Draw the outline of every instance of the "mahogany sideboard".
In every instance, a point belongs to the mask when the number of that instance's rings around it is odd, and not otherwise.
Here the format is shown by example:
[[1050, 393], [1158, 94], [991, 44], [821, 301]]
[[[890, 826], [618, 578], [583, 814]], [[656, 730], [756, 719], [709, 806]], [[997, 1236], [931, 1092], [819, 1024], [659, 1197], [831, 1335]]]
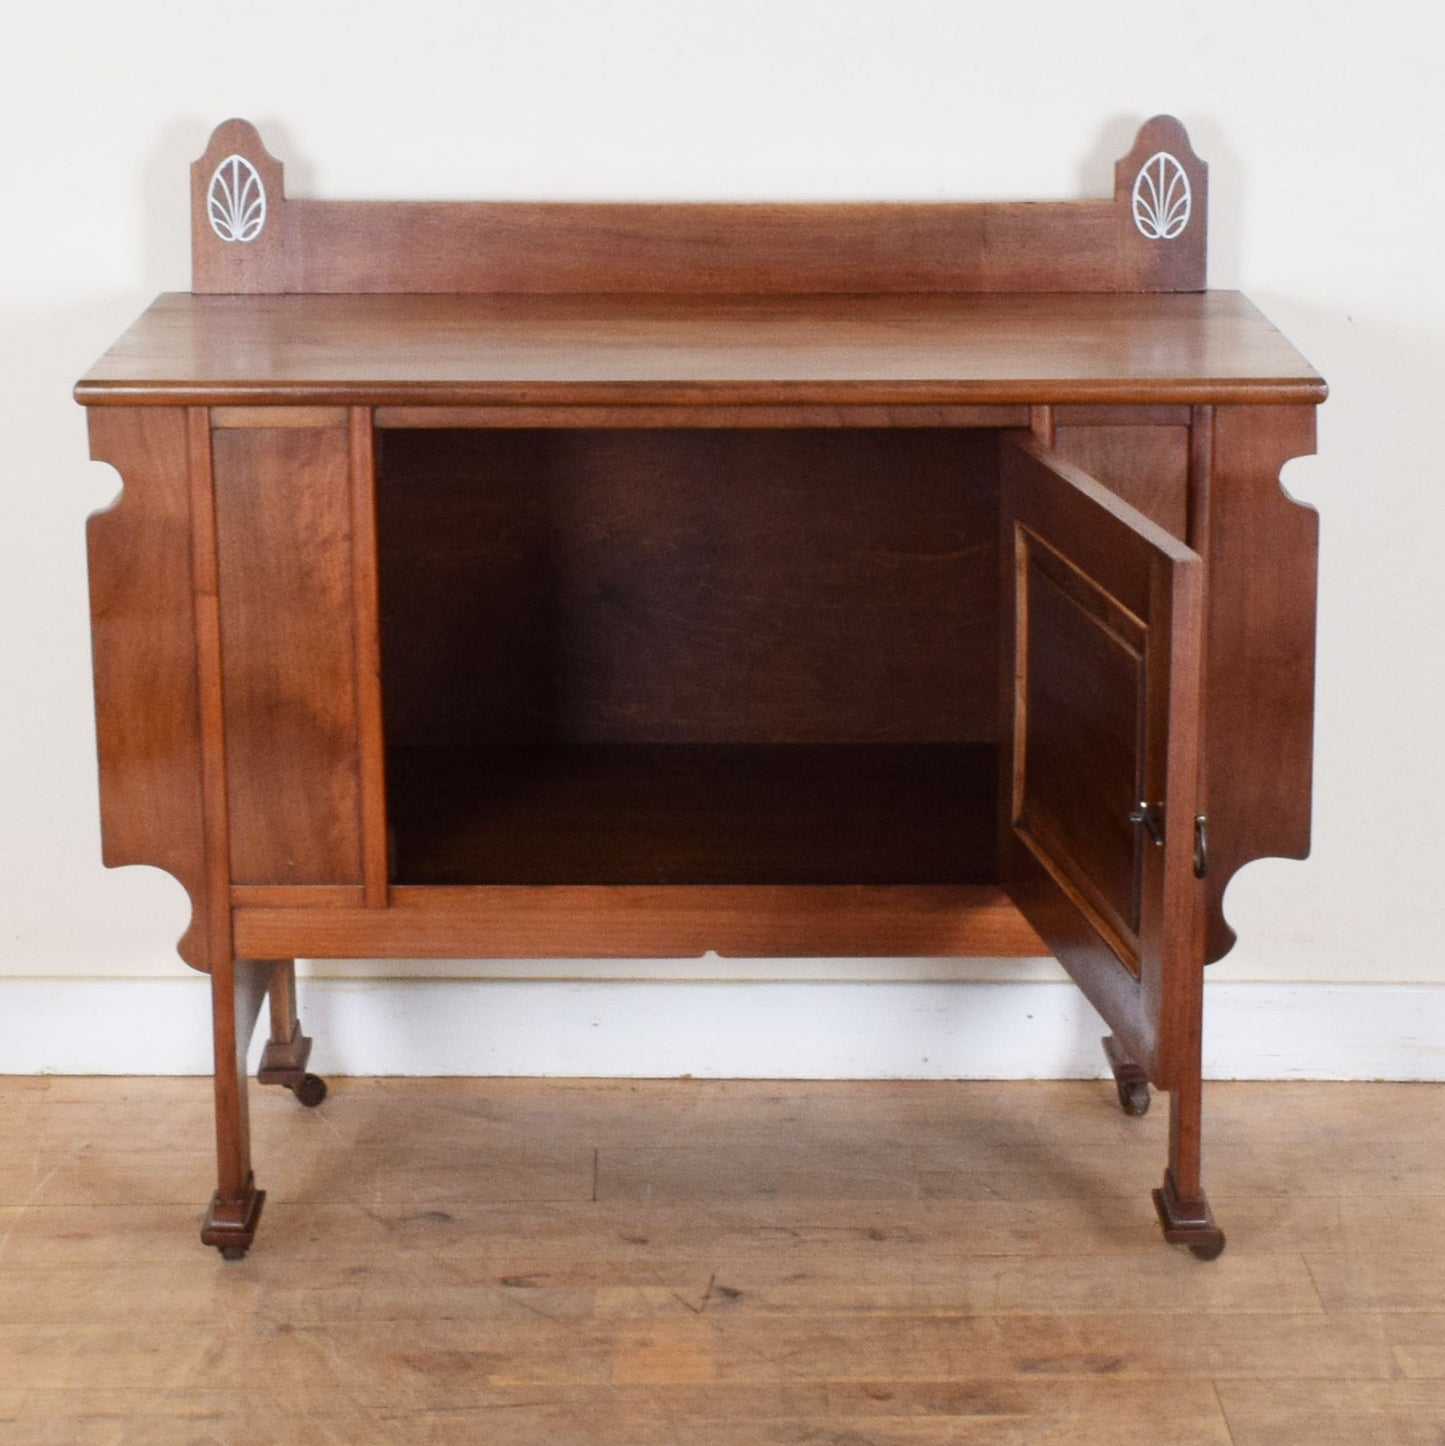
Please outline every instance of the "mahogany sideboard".
[[258, 1078], [320, 1103], [295, 1005], [295, 957], [1056, 956], [1102, 1016], [1122, 1106], [1142, 1114], [1153, 1086], [1170, 1093], [1169, 1163], [1155, 1198], [1166, 1238], [1210, 1259], [1224, 1247], [1200, 1179], [1203, 969], [1232, 946], [1220, 900], [1245, 861], [1308, 851], [1317, 517], [1282, 492], [1281, 464], [1312, 449], [1323, 381], [1244, 298], [1205, 287], [1206, 173], [1177, 120], [1160, 116], [1144, 125], [1108, 199], [1052, 203], [807, 204], [353, 203], [285, 198], [280, 167], [245, 121], [225, 122], [193, 169], [193, 291], [160, 297], [78, 385], [96, 457], [119, 470], [123, 491], [88, 529], [105, 863], [159, 865], [182, 882], [194, 907], [179, 953], [212, 981], [219, 1180], [201, 1238], [234, 1259], [251, 1244], [264, 1196], [252, 1177], [245, 1049], [267, 998], [271, 1031]]

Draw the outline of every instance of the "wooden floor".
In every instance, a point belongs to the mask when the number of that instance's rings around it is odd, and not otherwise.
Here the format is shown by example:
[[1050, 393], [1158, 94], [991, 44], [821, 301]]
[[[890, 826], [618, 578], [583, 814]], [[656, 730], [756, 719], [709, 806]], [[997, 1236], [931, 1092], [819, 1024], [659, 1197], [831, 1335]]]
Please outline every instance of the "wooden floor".
[[316, 1112], [273, 1090], [256, 1091], [255, 1153], [268, 1200], [257, 1246], [231, 1266], [196, 1241], [200, 1207], [211, 1186], [208, 1084], [202, 1080], [0, 1079], [0, 1443], [113, 1443], [458, 1443], [635, 1446], [930, 1443], [1292, 1446], [1438, 1446], [1445, 1438], [1445, 1087], [1391, 1085], [1218, 1085], [1207, 1088], [1208, 1184], [1230, 1248], [1212, 1265], [1162, 1245], [1148, 1196], [1165, 1156], [1165, 1110], [1130, 1121], [1101, 1084], [829, 1084], [341, 1080]]

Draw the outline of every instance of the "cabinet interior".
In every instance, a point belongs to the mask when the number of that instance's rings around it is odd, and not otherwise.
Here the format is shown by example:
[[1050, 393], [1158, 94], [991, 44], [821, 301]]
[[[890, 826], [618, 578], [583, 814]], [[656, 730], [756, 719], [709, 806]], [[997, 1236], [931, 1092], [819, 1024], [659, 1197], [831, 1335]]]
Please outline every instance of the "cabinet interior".
[[998, 433], [984, 429], [393, 430], [381, 433], [377, 463], [377, 521], [388, 807], [394, 880], [412, 884], [550, 883], [805, 884], [989, 883], [996, 880], [998, 677]]

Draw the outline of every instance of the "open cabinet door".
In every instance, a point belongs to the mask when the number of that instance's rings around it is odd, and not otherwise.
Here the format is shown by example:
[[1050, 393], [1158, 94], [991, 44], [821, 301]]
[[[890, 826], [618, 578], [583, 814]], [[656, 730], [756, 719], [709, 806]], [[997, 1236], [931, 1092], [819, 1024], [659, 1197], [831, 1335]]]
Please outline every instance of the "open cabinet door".
[[1014, 900], [1110, 1026], [1122, 1051], [1163, 1089], [1198, 1081], [1204, 923], [1199, 788], [1204, 564], [1195, 552], [1035, 440], [1007, 440], [1003, 449], [1001, 508], [1003, 528], [1003, 706], [1000, 861], [1003, 881]]

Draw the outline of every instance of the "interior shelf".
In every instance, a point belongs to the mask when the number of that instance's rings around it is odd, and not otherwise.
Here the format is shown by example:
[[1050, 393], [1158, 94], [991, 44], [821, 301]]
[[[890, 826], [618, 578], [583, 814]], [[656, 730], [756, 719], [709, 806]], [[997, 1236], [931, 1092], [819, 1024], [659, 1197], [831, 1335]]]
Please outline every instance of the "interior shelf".
[[872, 745], [597, 745], [542, 748], [394, 747], [386, 755], [394, 880], [402, 884], [973, 884], [993, 882], [997, 750], [990, 744]]

